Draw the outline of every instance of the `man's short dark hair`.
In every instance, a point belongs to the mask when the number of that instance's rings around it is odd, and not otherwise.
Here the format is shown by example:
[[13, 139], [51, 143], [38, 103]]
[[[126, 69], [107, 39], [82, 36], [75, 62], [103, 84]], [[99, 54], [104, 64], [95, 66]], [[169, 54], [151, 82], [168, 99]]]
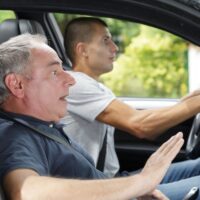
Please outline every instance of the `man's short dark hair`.
[[107, 27], [107, 24], [102, 20], [98, 18], [88, 17], [80, 17], [72, 20], [67, 24], [64, 35], [64, 44], [67, 55], [73, 64], [75, 61], [75, 47], [78, 42], [89, 42], [92, 37], [95, 30], [94, 27], [95, 24], [99, 24], [103, 26]]

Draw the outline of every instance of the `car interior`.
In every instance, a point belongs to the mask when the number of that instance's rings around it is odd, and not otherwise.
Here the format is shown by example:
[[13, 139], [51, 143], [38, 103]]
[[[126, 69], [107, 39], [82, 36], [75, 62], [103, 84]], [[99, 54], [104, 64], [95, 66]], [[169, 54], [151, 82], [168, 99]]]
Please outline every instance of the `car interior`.
[[[45, 35], [45, 33], [40, 23], [34, 20], [24, 19], [10, 19], [3, 21], [0, 25], [0, 43], [4, 42], [5, 41], [14, 36], [25, 33], [37, 34], [41, 34]], [[120, 133], [121, 131], [117, 130], [116, 132], [116, 139], [115, 137], [116, 145], [116, 149], [120, 160], [121, 168], [126, 168], [126, 169], [130, 168], [131, 171], [132, 167], [132, 164], [128, 167], [126, 160], [128, 156], [130, 160], [130, 157], [134, 159], [134, 157], [140, 155], [140, 146], [138, 146], [138, 152], [136, 151], [137, 155], [133, 156], [133, 154], [129, 155], [129, 153], [132, 147], [131, 146], [131, 141], [138, 141], [138, 145], [141, 141], [135, 137], [130, 136], [124, 137], [124, 133]], [[167, 138], [175, 132], [179, 131], [176, 126], [175, 128], [172, 128], [165, 133], [167, 134], [165, 134]], [[147, 141], [146, 142], [145, 146], [144, 144], [144, 149], [148, 147], [148, 142], [151, 147], [148, 150], [149, 155], [155, 151], [156, 147], [152, 149], [152, 144]], [[0, 200], [5, 200], [5, 196], [3, 192], [1, 185], [0, 187]], [[136, 165], [139, 169], [143, 164], [143, 160], [141, 160], [141, 164], [140, 162], [139, 164], [137, 159], [137, 165]], [[158, 139], [157, 142], [162, 143], [165, 139], [166, 138], [162, 136], [162, 138]], [[193, 124], [193, 119], [189, 119], [187, 123]], [[184, 132], [190, 132], [189, 128], [188, 131], [183, 125]], [[130, 145], [127, 144], [127, 141], [129, 141]], [[143, 157], [145, 160], [145, 156], [141, 154]], [[131, 162], [136, 162], [133, 160], [131, 160]], [[195, 127], [196, 130], [199, 127]], [[126, 154], [126, 157], [124, 157], [124, 154]], [[118, 134], [117, 131], [119, 132]], [[152, 151], [149, 150], [151, 149]], [[180, 158], [181, 160], [181, 155]]]
[[45, 33], [41, 25], [37, 22], [33, 20], [19, 19], [9, 19], [0, 24], [0, 43], [7, 41], [10, 38], [27, 32], [33, 34], [45, 34]]
[[[148, 141], [143, 139], [139, 139], [124, 132], [118, 129], [115, 130], [115, 146], [116, 150], [120, 163], [120, 170], [136, 170], [142, 167], [147, 159], [157, 148], [161, 144], [167, 139], [179, 131], [184, 132], [184, 138], [186, 142], [183, 147], [178, 156], [176, 157], [175, 162], [178, 161], [185, 160], [189, 158], [195, 158], [200, 156], [200, 119], [199, 114], [167, 130], [159, 137], [154, 141]], [[59, 56], [63, 61], [65, 69], [70, 70], [71, 62], [65, 54], [63, 43], [63, 39], [56, 21], [51, 13], [35, 12], [39, 15], [36, 16], [34, 12], [29, 14], [27, 12], [18, 10], [16, 19], [7, 19], [0, 23], [0, 43], [5, 41], [14, 36], [27, 32], [33, 34], [41, 34], [46, 35], [49, 41], [49, 45], [54, 48], [57, 52]], [[199, 45], [200, 45], [198, 32], [199, 28], [194, 22], [196, 21], [196, 17], [190, 25], [189, 21], [189, 13], [184, 17], [188, 19], [183, 20], [181, 27], [178, 27], [183, 31], [178, 32], [177, 24], [179, 19], [181, 22], [181, 18], [177, 17], [177, 21], [173, 20], [167, 11], [168, 7], [166, 6], [165, 14], [160, 23], [166, 24], [170, 27], [163, 27], [166, 25], [155, 24], [157, 23], [155, 19], [156, 14], [152, 17], [152, 21], [148, 21], [148, 15], [151, 15], [151, 5], [146, 10], [147, 13], [144, 16], [135, 9], [135, 19], [139, 21], [144, 21], [148, 24], [152, 24], [160, 26], [180, 35], [185, 31], [185, 36], [190, 40]], [[2, 190], [2, 188], [0, 185], [0, 200], [6, 200]], [[109, 16], [111, 17], [116, 17], [117, 13]], [[194, 33], [194, 37], [192, 38], [191, 34], [192, 30]], [[131, 16], [131, 11], [127, 11], [128, 14]], [[80, 13], [85, 12], [80, 9]], [[143, 10], [142, 6], [140, 5], [137, 7], [141, 6], [141, 10]], [[157, 14], [161, 11], [157, 10]], [[187, 27], [192, 27], [191, 30]], [[92, 12], [89, 14], [93, 14]], [[87, 8], [86, 11], [87, 15]]]

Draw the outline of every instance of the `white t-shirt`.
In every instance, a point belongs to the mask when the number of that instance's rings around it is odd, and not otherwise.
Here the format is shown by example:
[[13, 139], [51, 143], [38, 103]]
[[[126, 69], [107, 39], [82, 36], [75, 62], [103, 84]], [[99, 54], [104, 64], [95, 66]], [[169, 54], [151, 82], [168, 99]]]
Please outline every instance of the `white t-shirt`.
[[103, 140], [107, 129], [107, 146], [105, 162], [104, 173], [110, 177], [112, 177], [118, 172], [119, 168], [119, 164], [114, 145], [114, 128], [110, 126], [97, 121], [95, 118], [116, 98], [112, 91], [99, 82], [90, 77], [83, 73], [70, 71], [69, 73], [75, 78], [76, 82], [74, 86], [70, 87], [69, 94], [67, 98], [68, 102], [68, 114], [61, 121], [61, 123], [65, 124], [64, 130], [67, 135], [81, 145], [91, 156], [94, 160], [95, 164], [97, 164], [99, 153], [101, 149], [103, 144]]

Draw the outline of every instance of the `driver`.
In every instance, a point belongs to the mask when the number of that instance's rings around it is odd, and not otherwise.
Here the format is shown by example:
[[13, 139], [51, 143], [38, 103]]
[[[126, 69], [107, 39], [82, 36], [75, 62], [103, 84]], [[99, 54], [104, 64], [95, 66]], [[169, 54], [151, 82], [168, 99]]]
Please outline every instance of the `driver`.
[[[72, 63], [72, 71], [68, 72], [76, 79], [76, 84], [71, 87], [69, 96], [67, 97], [69, 114], [61, 121], [66, 124], [65, 130], [67, 134], [81, 145], [93, 158], [97, 167], [100, 153], [104, 142], [104, 138], [107, 136], [107, 143], [104, 169], [104, 173], [111, 177], [115, 176], [119, 171], [119, 163], [116, 154], [114, 144], [114, 127], [118, 128], [140, 138], [152, 140], [162, 134], [165, 130], [178, 124], [200, 112], [200, 91], [198, 90], [182, 99], [180, 102], [173, 106], [159, 109], [145, 110], [137, 110], [129, 106], [116, 98], [112, 91], [100, 82], [99, 79], [102, 74], [109, 72], [113, 69], [113, 64], [118, 48], [114, 42], [107, 26], [104, 21], [97, 18], [80, 17], [73, 20], [67, 25], [64, 38], [66, 52]], [[200, 159], [195, 160], [177, 164], [172, 167], [163, 182], [166, 188], [162, 187], [168, 195], [167, 191], [181, 190], [183, 185], [191, 182], [185, 180], [179, 181], [180, 184], [168, 183], [195, 176], [200, 174]], [[193, 185], [196, 182], [191, 179]], [[176, 199], [173, 195], [170, 199]]]

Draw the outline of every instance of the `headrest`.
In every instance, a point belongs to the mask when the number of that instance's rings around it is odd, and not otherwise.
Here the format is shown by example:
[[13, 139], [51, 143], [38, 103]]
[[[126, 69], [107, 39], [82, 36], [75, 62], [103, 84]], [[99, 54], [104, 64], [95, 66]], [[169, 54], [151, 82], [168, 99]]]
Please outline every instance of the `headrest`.
[[41, 34], [45, 35], [45, 33], [40, 23], [36, 21], [24, 19], [10, 19], [3, 21], [0, 25], [0, 43], [2, 43], [6, 41], [10, 38], [27, 32], [31, 34]]

